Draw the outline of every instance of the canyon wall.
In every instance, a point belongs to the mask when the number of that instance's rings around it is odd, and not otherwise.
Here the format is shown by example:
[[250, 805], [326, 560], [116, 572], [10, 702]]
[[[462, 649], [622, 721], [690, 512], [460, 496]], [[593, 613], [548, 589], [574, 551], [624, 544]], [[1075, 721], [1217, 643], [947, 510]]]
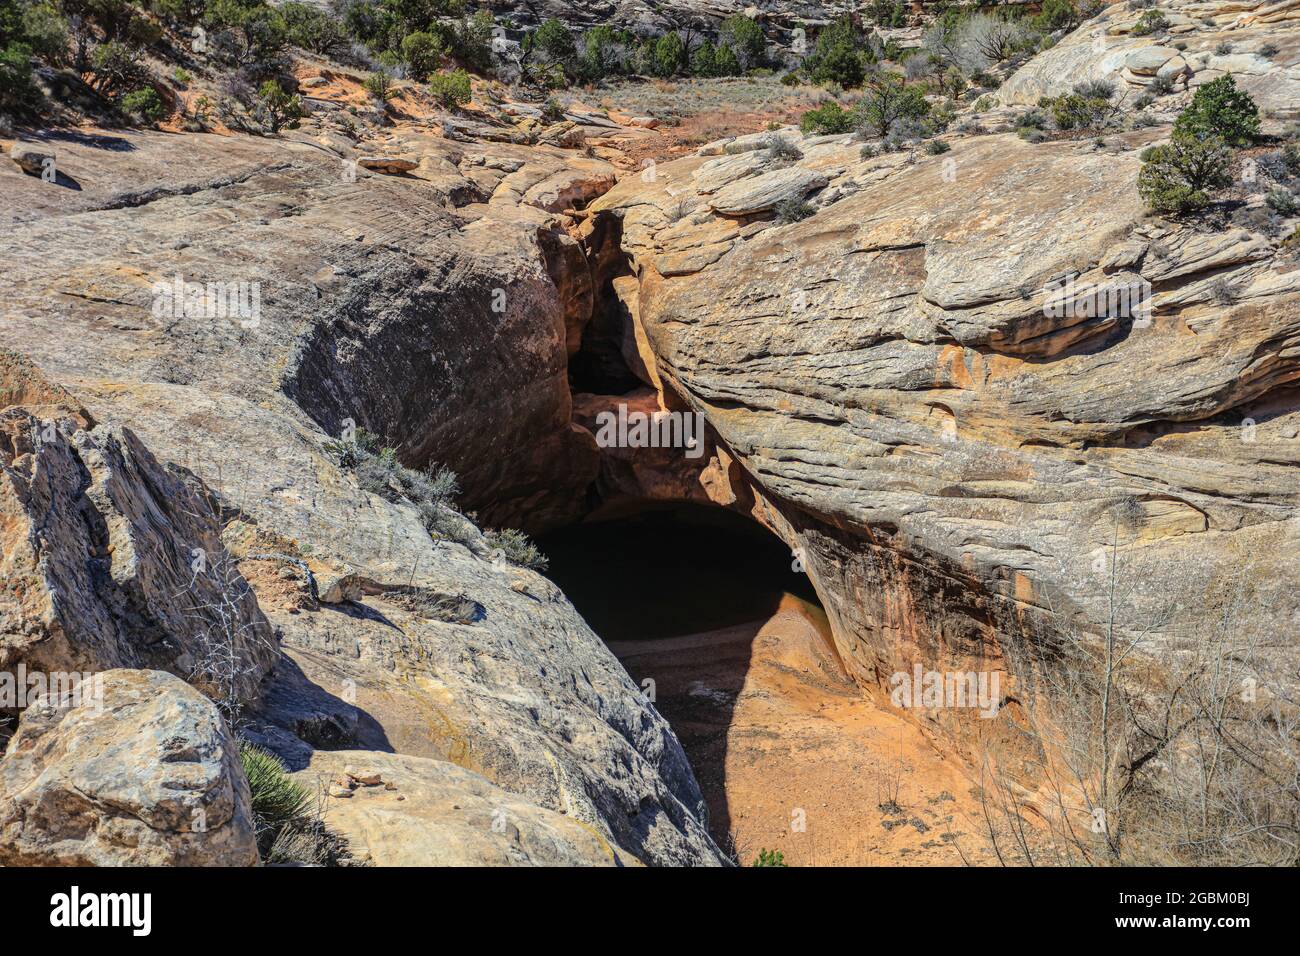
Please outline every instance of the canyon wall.
[[[1030, 144], [1010, 134], [952, 138], [952, 151], [934, 157], [895, 152], [863, 159], [857, 140], [780, 131], [802, 158], [784, 160], [768, 152], [762, 134], [702, 147], [698, 154], [624, 180], [592, 206], [593, 217], [617, 217], [622, 247], [635, 265], [628, 318], [662, 389], [706, 416], [714, 442], [712, 463], [668, 494], [708, 497], [749, 511], [779, 534], [802, 559], [830, 614], [839, 648], [859, 682], [874, 687], [919, 662], [928, 670], [1005, 670], [1022, 678], [1057, 646], [1116, 628], [1156, 657], [1208, 636], [1231, 604], [1237, 626], [1257, 634], [1285, 680], [1294, 673], [1300, 519], [1294, 469], [1300, 461], [1300, 261], [1277, 237], [1230, 223], [1164, 221], [1146, 216], [1134, 188], [1141, 150], [1168, 132], [1154, 128], [1091, 140]], [[1085, 309], [1086, 289], [1120, 286], [1149, 289], [1150, 317], [1127, 315], [1112, 302]], [[782, 200], [806, 200], [816, 214], [784, 224], [771, 213]], [[1072, 279], [1079, 308], [1063, 308], [1054, 287]], [[1013, 683], [1005, 701], [1015, 721], [1026, 685]], [[976, 720], [954, 736], [1000, 732]], [[1231, 602], [1246, 581], [1250, 599]]]

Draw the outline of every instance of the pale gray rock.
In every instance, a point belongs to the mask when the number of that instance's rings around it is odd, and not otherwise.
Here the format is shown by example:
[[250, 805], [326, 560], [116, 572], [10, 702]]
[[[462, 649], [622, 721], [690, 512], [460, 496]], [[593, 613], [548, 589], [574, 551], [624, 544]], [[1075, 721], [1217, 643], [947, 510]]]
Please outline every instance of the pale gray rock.
[[[601, 836], [597, 830], [560, 813], [539, 807], [490, 783], [485, 777], [448, 762], [396, 754], [316, 751], [309, 766], [293, 776], [309, 791], [331, 790], [322, 815], [324, 823], [347, 840], [351, 856], [377, 866], [638, 866], [636, 858]], [[346, 766], [348, 760], [364, 761], [367, 774], [360, 778]]]
[[48, 162], [55, 162], [55, 154], [52, 149], [23, 142], [15, 142], [9, 151], [10, 159], [26, 173], [39, 176], [44, 170]]
[[742, 216], [770, 210], [783, 201], [803, 199], [812, 191], [826, 186], [829, 180], [820, 172], [799, 166], [792, 166], [740, 180], [721, 189], [708, 199], [708, 205], [721, 215]]
[[0, 866], [251, 866], [259, 862], [249, 792], [235, 742], [215, 706], [183, 681], [163, 672], [147, 670], [108, 670], [80, 689], [82, 697], [48, 695], [29, 704], [0, 764]]

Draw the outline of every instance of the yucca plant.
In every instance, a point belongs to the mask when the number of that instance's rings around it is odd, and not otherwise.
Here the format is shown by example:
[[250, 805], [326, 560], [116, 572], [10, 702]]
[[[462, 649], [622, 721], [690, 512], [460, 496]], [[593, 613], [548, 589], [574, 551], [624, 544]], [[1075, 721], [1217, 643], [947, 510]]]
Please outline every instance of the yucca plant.
[[264, 857], [286, 826], [297, 822], [308, 814], [310, 796], [303, 787], [289, 777], [284, 766], [278, 758], [252, 743], [240, 741], [240, 756], [252, 799], [252, 809], [258, 836], [259, 849]]

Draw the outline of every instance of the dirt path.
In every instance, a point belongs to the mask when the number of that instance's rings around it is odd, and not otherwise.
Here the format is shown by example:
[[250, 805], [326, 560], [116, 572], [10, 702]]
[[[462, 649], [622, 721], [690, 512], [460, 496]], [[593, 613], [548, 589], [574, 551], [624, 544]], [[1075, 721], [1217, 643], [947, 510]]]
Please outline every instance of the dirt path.
[[912, 724], [871, 702], [848, 678], [835, 655], [821, 610], [789, 595], [769, 620], [676, 638], [609, 644], [637, 681], [654, 680], [658, 708], [668, 718], [690, 756], [710, 808], [710, 825], [720, 845], [734, 844], [742, 863], [751, 864], [760, 848], [780, 850], [789, 865], [962, 865], [962, 852], [973, 864], [994, 862], [983, 846], [980, 803], [971, 781]]

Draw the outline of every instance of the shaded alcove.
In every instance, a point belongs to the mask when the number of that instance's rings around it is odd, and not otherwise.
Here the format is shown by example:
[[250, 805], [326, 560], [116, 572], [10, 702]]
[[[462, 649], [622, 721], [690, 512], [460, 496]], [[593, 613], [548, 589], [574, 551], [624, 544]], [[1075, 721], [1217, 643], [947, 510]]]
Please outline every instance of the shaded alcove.
[[788, 547], [755, 521], [726, 509], [697, 505], [649, 505], [635, 513], [614, 519], [581, 523], [542, 537], [538, 542], [550, 561], [548, 575], [562, 588], [591, 627], [607, 642], [671, 637], [707, 631], [771, 617], [786, 593], [817, 603], [817, 597], [805, 574], [794, 569], [794, 559]]

